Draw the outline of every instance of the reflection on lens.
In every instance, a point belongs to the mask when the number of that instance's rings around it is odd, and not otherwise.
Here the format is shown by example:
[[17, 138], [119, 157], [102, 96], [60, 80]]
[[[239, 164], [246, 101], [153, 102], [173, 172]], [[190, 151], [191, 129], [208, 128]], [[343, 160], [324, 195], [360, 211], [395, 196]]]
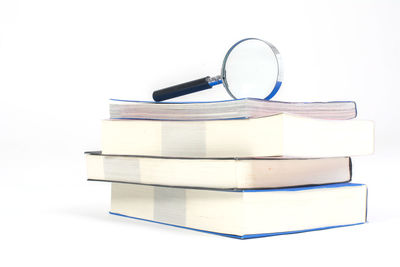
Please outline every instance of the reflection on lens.
[[278, 59], [279, 53], [274, 47], [263, 41], [258, 39], [246, 39], [248, 40], [243, 40], [232, 47], [228, 52], [225, 58], [222, 69], [223, 82], [229, 94], [234, 98], [244, 98], [248, 97], [265, 99], [275, 87], [279, 78], [279, 68]]

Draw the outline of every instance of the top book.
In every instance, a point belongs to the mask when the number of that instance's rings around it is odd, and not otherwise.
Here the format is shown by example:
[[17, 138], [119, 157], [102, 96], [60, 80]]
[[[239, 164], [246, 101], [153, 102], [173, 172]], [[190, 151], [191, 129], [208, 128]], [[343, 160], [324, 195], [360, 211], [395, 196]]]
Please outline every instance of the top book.
[[260, 99], [247, 98], [234, 100], [207, 102], [164, 102], [160, 103], [140, 101], [110, 99], [110, 119], [139, 119], [162, 120], [211, 120], [232, 119], [257, 118], [286, 113], [306, 117], [320, 119], [341, 120], [352, 119], [357, 116], [356, 106], [355, 102], [349, 101], [321, 102], [287, 102], [269, 101]]

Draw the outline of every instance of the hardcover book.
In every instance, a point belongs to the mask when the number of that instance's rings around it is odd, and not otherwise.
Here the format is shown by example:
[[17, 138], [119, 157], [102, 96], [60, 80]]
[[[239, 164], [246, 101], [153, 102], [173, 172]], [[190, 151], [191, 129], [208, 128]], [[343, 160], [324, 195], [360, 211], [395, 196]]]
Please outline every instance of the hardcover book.
[[348, 183], [307, 187], [301, 187], [281, 189], [247, 190], [205, 190], [117, 183], [112, 183], [112, 189], [111, 214], [149, 221], [242, 239], [283, 234], [293, 233], [366, 223], [367, 193], [366, 185]]
[[352, 120], [326, 120], [314, 119], [284, 114], [280, 114], [267, 117], [253, 119], [231, 120], [187, 121], [128, 120], [104, 120], [102, 127], [102, 152], [106, 154], [129, 155], [163, 156], [172, 157], [250, 157], [273, 156], [308, 157], [339, 157], [372, 154], [374, 149], [374, 129], [372, 121]]
[[330, 158], [204, 158], [177, 158], [167, 157], [106, 155], [99, 152], [86, 152], [86, 159], [88, 180], [99, 181], [120, 182], [181, 187], [198, 187], [231, 189], [287, 187], [349, 182], [351, 178], [351, 161], [350, 157]]

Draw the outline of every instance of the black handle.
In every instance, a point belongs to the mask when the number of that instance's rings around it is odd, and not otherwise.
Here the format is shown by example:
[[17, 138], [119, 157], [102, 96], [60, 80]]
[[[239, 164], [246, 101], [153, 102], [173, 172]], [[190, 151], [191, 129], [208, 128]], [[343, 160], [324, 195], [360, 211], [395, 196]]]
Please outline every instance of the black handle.
[[169, 99], [188, 94], [200, 91], [211, 88], [213, 86], [210, 86], [208, 82], [209, 76], [196, 80], [173, 86], [163, 89], [158, 90], [153, 92], [153, 99], [156, 101], [161, 101]]

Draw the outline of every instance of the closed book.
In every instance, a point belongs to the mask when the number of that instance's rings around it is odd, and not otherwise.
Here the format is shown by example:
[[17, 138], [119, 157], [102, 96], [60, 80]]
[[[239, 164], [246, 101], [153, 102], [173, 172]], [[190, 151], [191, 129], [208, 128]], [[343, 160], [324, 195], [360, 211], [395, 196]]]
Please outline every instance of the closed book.
[[256, 118], [285, 113], [314, 118], [339, 120], [342, 119], [350, 119], [355, 118], [357, 114], [355, 102], [349, 101], [319, 102], [291, 102], [269, 101], [262, 99], [247, 98], [243, 99], [239, 99], [223, 101], [203, 102], [152, 102], [111, 99], [109, 107], [110, 113], [110, 118], [115, 119], [127, 118], [142, 119], [167, 120], [204, 120], [227, 119], [250, 118]]
[[244, 239], [249, 238], [301, 232], [366, 223], [367, 193], [366, 185], [348, 183], [307, 187], [301, 187], [281, 189], [247, 190], [204, 190], [117, 183], [112, 183], [111, 214], [117, 215], [206, 232]]
[[230, 189], [261, 188], [293, 187], [298, 186], [348, 182], [351, 178], [351, 161], [350, 157], [330, 158], [186, 158], [107, 155], [97, 152], [86, 152], [87, 174], [88, 180], [99, 181], [119, 182], [169, 186]]
[[125, 120], [104, 120], [102, 126], [102, 152], [106, 154], [133, 155], [164, 156], [173, 157], [249, 157], [272, 156], [309, 157], [337, 157], [372, 154], [374, 147], [374, 127], [372, 121], [354, 120], [325, 120], [308, 118], [286, 114], [280, 114], [267, 117], [252, 119], [229, 120], [190, 121]]

